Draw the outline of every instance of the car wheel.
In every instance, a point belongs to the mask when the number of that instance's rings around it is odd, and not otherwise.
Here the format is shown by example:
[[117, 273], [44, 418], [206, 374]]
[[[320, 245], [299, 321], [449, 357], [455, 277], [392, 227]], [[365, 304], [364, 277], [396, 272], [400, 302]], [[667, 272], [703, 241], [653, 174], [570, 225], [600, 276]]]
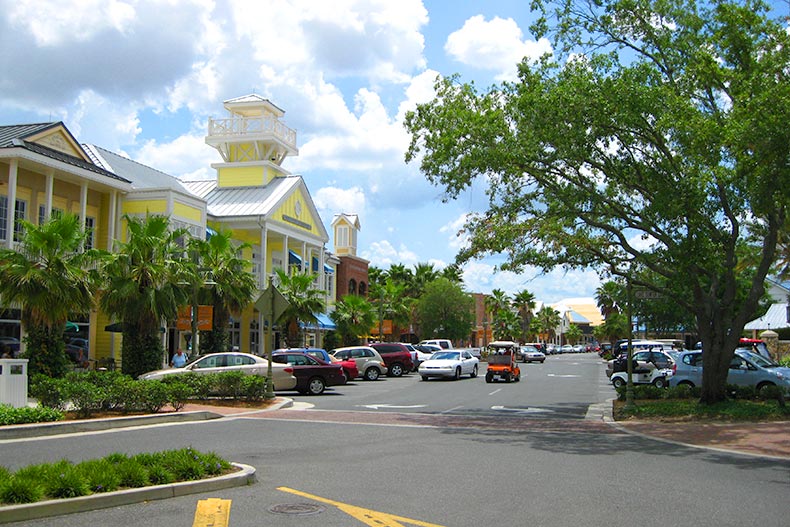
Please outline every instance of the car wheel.
[[428, 381], [429, 379], [430, 378], [426, 375], [422, 375], [421, 377], [422, 381]]
[[665, 377], [659, 377], [653, 381], [653, 385], [658, 388], [662, 388], [662, 389], [667, 387], [667, 381]]
[[546, 359], [542, 360], [541, 359], [540, 363], [543, 364], [545, 360]]
[[516, 381], [514, 382], [520, 382], [520, 373], [516, 375], [514, 380]]
[[364, 378], [369, 381], [376, 381], [379, 377], [380, 373], [378, 369], [374, 367], [370, 367], [365, 371]]
[[310, 395], [319, 395], [323, 393], [325, 388], [325, 384], [323, 380], [319, 377], [314, 377], [309, 380], [308, 385], [308, 391]]
[[767, 388], [774, 386], [775, 386], [775, 384], [770, 382], [764, 382], [757, 385], [756, 388], [757, 393], [761, 395], [763, 391]]
[[486, 374], [485, 379], [486, 383], [492, 383], [493, 381], [493, 376], [490, 374]]
[[626, 385], [626, 381], [621, 378], [622, 377], [615, 377], [612, 381], [612, 385], [613, 385], [615, 389], [617, 389], [621, 388]]
[[478, 367], [476, 364], [473, 368], [472, 372], [470, 374], [470, 378], [476, 378], [478, 374]]
[[508, 373], [510, 372], [504, 374], [504, 378], [505, 382], [510, 383], [512, 379], [511, 374], [512, 373]]
[[394, 363], [389, 369], [389, 374], [387, 375], [390, 375], [394, 377], [399, 377], [403, 375], [403, 366], [399, 363]]
[[694, 383], [693, 383], [689, 381], [682, 381], [678, 383], [678, 386], [688, 386], [686, 387], [692, 388], [695, 386]]

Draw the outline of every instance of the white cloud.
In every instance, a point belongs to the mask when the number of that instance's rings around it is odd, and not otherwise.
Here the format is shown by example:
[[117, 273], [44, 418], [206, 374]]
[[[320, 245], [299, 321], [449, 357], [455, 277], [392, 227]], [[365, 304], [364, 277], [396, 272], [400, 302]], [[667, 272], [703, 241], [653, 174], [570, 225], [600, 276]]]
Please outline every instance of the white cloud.
[[360, 222], [364, 224], [364, 216], [366, 212], [366, 200], [364, 192], [360, 187], [355, 187], [344, 189], [333, 187], [325, 187], [320, 189], [312, 194], [313, 200], [323, 217], [331, 221], [334, 215], [341, 213], [356, 214], [360, 216]]
[[171, 175], [190, 180], [212, 178], [217, 175], [210, 165], [222, 161], [215, 149], [206, 146], [203, 134], [186, 134], [177, 137], [172, 142], [160, 143], [154, 140], [146, 141], [132, 158], [137, 161]]
[[393, 264], [402, 264], [409, 267], [419, 262], [417, 255], [402, 244], [397, 250], [388, 240], [383, 240], [371, 243], [369, 249], [361, 252], [360, 256], [369, 261], [371, 265], [384, 269], [388, 268]]
[[469, 214], [465, 213], [454, 220], [438, 228], [440, 233], [449, 234], [448, 241], [448, 246], [456, 251], [464, 247], [468, 246], [469, 236], [467, 232], [459, 235], [459, 231], [463, 228]]
[[450, 34], [445, 44], [445, 51], [456, 60], [464, 64], [483, 69], [499, 72], [497, 76], [499, 80], [513, 80], [516, 76], [516, 65], [525, 57], [534, 60], [551, 51], [551, 45], [545, 37], [537, 41], [523, 39], [523, 34], [517, 23], [512, 18], [504, 19], [495, 17], [488, 21], [480, 14], [466, 20], [462, 28]]

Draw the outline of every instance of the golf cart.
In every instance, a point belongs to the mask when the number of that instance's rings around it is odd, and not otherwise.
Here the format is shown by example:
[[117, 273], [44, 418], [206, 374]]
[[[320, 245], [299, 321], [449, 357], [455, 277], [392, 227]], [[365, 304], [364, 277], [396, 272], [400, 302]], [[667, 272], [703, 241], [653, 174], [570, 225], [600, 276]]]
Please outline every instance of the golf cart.
[[[632, 380], [633, 384], [651, 384], [659, 388], [666, 388], [669, 384], [668, 380], [672, 375], [672, 368], [648, 368], [634, 368], [632, 372]], [[628, 372], [620, 371], [612, 374], [610, 379], [615, 389], [627, 386]]]
[[520, 347], [516, 342], [510, 341], [495, 341], [488, 344], [487, 349], [488, 354], [486, 359], [488, 364], [485, 379], [487, 383], [502, 380], [506, 382], [520, 381], [520, 369], [517, 363], [517, 359], [520, 352]]

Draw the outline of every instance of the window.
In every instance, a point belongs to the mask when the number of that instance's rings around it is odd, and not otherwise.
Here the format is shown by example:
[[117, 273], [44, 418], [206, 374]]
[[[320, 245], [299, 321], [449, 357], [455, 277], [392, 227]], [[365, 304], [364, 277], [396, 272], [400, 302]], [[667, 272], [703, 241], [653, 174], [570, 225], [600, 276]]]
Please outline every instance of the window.
[[348, 293], [351, 294], [356, 294], [357, 286], [356, 282], [354, 279], [350, 279], [352, 280], [349, 280], [348, 289]]
[[[38, 214], [38, 225], [43, 225], [46, 221], [46, 207], [40, 204]], [[50, 219], [61, 218], [64, 212], [63, 209], [55, 208], [51, 208]]]
[[240, 322], [230, 318], [228, 327], [229, 345], [231, 350], [236, 351], [240, 351]]
[[[26, 208], [27, 202], [20, 200], [15, 200], [15, 207], [14, 240], [18, 242], [21, 238], [24, 229], [18, 220], [24, 220], [26, 216]], [[0, 240], [7, 240], [7, 234], [6, 224], [8, 216], [8, 200], [7, 196], [0, 196]]]
[[260, 352], [259, 345], [259, 334], [260, 336], [258, 320], [252, 320], [250, 323], [249, 329], [250, 349], [250, 353], [257, 354]]
[[85, 227], [86, 237], [84, 245], [84, 249], [88, 250], [95, 247], [95, 217], [85, 217]]
[[338, 226], [337, 230], [337, 234], [336, 247], [349, 247], [349, 230], [348, 226]]

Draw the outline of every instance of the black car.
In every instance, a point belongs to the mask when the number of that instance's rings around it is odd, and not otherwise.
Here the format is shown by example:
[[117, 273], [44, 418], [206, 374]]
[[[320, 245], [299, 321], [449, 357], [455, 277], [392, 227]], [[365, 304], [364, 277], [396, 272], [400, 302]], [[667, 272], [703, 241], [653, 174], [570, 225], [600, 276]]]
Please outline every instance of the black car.
[[325, 387], [346, 384], [346, 378], [341, 365], [326, 363], [304, 352], [289, 351], [285, 352], [276, 352], [272, 354], [272, 361], [276, 363], [287, 364], [293, 367], [293, 374], [296, 378], [297, 382], [295, 389], [302, 394], [318, 395], [324, 393]]

